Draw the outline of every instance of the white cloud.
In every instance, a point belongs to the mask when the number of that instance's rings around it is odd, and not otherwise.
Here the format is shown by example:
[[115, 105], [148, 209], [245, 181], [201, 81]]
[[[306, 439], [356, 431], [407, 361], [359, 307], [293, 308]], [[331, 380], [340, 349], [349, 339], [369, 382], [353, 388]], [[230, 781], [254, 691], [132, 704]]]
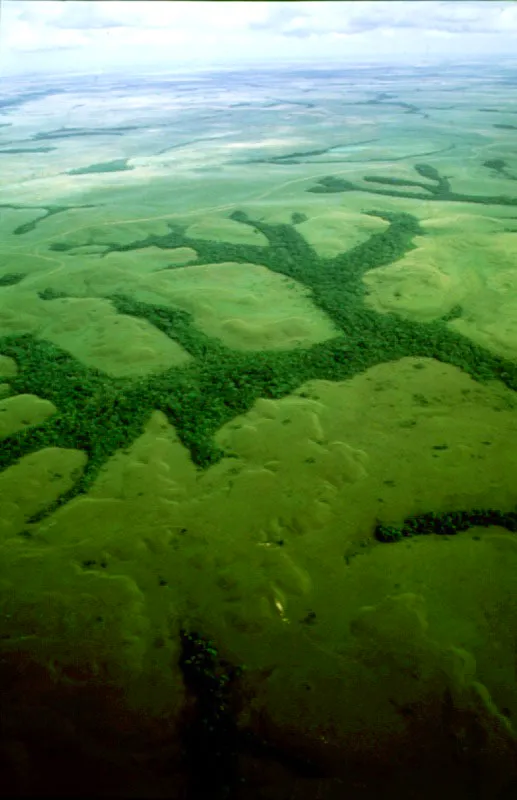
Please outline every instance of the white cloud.
[[155, 64], [161, 68], [198, 64], [208, 66], [285, 60], [320, 61], [326, 59], [350, 61], [410, 60], [425, 54], [427, 58], [440, 60], [464, 54], [481, 56], [513, 55], [517, 38], [517, 5], [509, 0], [383, 0], [345, 1], [311, 0], [287, 2], [208, 0], [67, 0], [3, 0], [0, 46], [0, 70], [11, 72], [27, 70], [27, 53], [31, 53], [31, 68], [68, 70], [143, 67]]
[[337, 33], [354, 34], [369, 31], [398, 28], [424, 32], [432, 30], [467, 33], [482, 32], [517, 32], [517, 7], [507, 2], [495, 2], [491, 0], [480, 0], [476, 2], [465, 2], [421, 0], [381, 0], [377, 2], [296, 2], [271, 4], [268, 17], [253, 28], [292, 35], [294, 29], [314, 33]]
[[52, 20], [52, 26], [60, 29], [71, 30], [77, 29], [82, 30], [91, 30], [118, 27], [125, 27], [126, 23], [122, 15], [115, 9], [108, 9], [100, 3], [94, 2], [69, 2], [65, 4], [63, 12]]

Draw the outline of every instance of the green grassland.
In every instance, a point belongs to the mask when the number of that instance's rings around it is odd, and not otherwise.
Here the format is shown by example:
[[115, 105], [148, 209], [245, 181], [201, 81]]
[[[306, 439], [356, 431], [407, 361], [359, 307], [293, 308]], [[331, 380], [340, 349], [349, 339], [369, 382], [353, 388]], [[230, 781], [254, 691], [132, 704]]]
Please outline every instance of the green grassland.
[[[106, 129], [68, 124], [30, 133], [30, 141], [51, 140], [57, 147], [26, 149], [7, 128], [10, 173], [0, 195], [0, 490], [4, 493], [0, 532], [4, 566], [2, 608], [6, 621], [4, 647], [37, 652], [39, 640], [58, 674], [71, 666], [63, 641], [99, 672], [130, 687], [131, 702], [159, 714], [170, 701], [180, 705], [180, 652], [203, 643], [184, 629], [208, 630], [237, 663], [246, 662], [262, 687], [264, 664], [275, 664], [264, 682], [264, 704], [278, 724], [302, 712], [314, 721], [322, 706], [337, 726], [374, 724], [382, 707], [390, 738], [405, 728], [394, 699], [429, 689], [407, 677], [406, 654], [445, 682], [443, 692], [472, 690], [473, 674], [487, 696], [483, 713], [512, 733], [499, 708], [517, 714], [517, 691], [512, 681], [517, 509], [512, 467], [517, 439], [517, 295], [514, 127], [502, 96], [495, 125], [490, 88], [469, 88], [469, 96], [410, 86], [395, 92], [351, 90], [347, 96], [277, 98], [274, 91], [260, 101], [189, 112], [176, 142], [160, 118], [145, 143], [139, 125], [114, 122]], [[495, 628], [500, 645], [494, 667], [490, 636]], [[462, 713], [478, 714], [468, 694]], [[277, 130], [291, 114], [285, 142]], [[370, 702], [368, 685], [384, 686]]]

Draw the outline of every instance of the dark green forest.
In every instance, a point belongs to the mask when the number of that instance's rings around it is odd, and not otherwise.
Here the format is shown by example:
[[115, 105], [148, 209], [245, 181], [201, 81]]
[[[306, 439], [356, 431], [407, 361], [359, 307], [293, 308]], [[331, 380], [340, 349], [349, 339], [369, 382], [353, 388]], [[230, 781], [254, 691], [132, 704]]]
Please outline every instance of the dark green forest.
[[[364, 273], [395, 261], [414, 248], [413, 238], [424, 234], [415, 217], [405, 213], [368, 211], [389, 223], [387, 229], [355, 247], [332, 258], [322, 258], [311, 248], [293, 224], [268, 224], [236, 209], [229, 218], [260, 231], [268, 239], [268, 247], [201, 240], [187, 236], [184, 227], [170, 223], [167, 235], [153, 235], [120, 247], [110, 243], [106, 252], [122, 252], [154, 246], [164, 250], [180, 247], [192, 247], [199, 255], [192, 265], [224, 262], [259, 263], [310, 288], [313, 303], [331, 319], [340, 333], [334, 338], [311, 347], [243, 353], [201, 333], [186, 310], [137, 301], [121, 294], [109, 297], [118, 312], [143, 318], [179, 344], [193, 357], [191, 363], [140, 379], [117, 379], [87, 367], [53, 344], [28, 334], [0, 338], [0, 353], [15, 359], [20, 372], [10, 380], [13, 394], [29, 393], [51, 401], [59, 411], [40, 425], [30, 426], [4, 438], [0, 455], [0, 470], [8, 467], [24, 456], [48, 446], [82, 449], [88, 456], [87, 466], [72, 488], [30, 521], [41, 519], [91, 486], [103, 464], [117, 451], [127, 449], [140, 434], [152, 411], [159, 408], [167, 417], [198, 469], [204, 470], [227, 454], [214, 444], [214, 434], [227, 422], [249, 410], [258, 398], [283, 398], [314, 378], [341, 382], [378, 364], [410, 356], [436, 359], [460, 368], [477, 381], [497, 380], [517, 392], [517, 364], [489, 352], [448, 328], [446, 321], [463, 314], [458, 305], [441, 319], [426, 323], [402, 319], [394, 313], [379, 314], [364, 305]], [[400, 537], [381, 528], [377, 531], [378, 541], [394, 541], [407, 534], [407, 525]], [[39, 296], [50, 303], [65, 295], [49, 288]], [[420, 174], [438, 183], [440, 179], [432, 168], [420, 169]], [[50, 248], [65, 254], [73, 245], [55, 242]], [[24, 275], [17, 274], [3, 285], [23, 280]], [[483, 513], [476, 509], [473, 520]]]

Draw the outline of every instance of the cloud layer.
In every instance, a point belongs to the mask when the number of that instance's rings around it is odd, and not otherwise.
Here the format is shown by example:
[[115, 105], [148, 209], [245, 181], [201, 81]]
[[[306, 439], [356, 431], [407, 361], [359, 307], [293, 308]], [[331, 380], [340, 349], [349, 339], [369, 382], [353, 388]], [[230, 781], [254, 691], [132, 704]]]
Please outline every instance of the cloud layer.
[[267, 19], [258, 23], [251, 23], [250, 28], [260, 30], [268, 30], [286, 35], [323, 35], [331, 33], [355, 34], [385, 29], [409, 29], [413, 31], [434, 31], [465, 34], [482, 32], [517, 33], [517, 6], [506, 2], [497, 3], [490, 0], [482, 0], [478, 2], [454, 2], [448, 1], [437, 2], [388, 0], [384, 2], [329, 3], [321, 2], [299, 2], [271, 4]]
[[323, 0], [300, 2], [233, 2], [214, 0], [209, 2], [140, 0], [4, 0], [0, 52], [0, 68], [10, 73], [28, 69], [27, 54], [31, 54], [32, 71], [39, 69], [85, 71], [115, 68], [155, 66], [164, 69], [182, 66], [210, 66], [289, 61], [318, 62], [325, 60], [352, 62], [443, 60], [453, 56], [467, 59], [513, 55], [517, 38], [517, 5], [509, 0], [437, 0], [330, 2]]

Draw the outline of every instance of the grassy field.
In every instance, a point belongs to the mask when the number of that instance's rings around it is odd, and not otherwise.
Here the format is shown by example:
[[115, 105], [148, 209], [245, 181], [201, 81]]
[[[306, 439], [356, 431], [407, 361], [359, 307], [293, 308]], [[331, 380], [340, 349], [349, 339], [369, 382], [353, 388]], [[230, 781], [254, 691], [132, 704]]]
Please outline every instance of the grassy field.
[[[66, 681], [78, 660], [91, 674], [123, 687], [131, 705], [162, 716], [182, 703], [179, 629], [206, 631], [233, 663], [246, 664], [248, 679], [276, 731], [298, 719], [305, 730], [323, 721], [345, 747], [360, 729], [368, 732], [358, 759], [411, 747], [411, 726], [398, 709], [428, 703], [431, 732], [440, 691], [453, 693], [459, 711], [503, 751], [500, 775], [508, 775], [517, 704], [514, 631], [517, 614], [517, 501], [515, 490], [517, 439], [517, 161], [515, 150], [517, 105], [487, 73], [428, 79], [409, 72], [395, 76], [258, 77], [253, 88], [244, 75], [221, 97], [217, 78], [176, 93], [141, 79], [122, 91], [108, 81], [99, 93], [69, 86], [59, 94], [34, 90], [2, 110], [0, 134], [0, 437], [3, 649], [28, 653]], [[501, 781], [487, 764], [488, 781]]]

